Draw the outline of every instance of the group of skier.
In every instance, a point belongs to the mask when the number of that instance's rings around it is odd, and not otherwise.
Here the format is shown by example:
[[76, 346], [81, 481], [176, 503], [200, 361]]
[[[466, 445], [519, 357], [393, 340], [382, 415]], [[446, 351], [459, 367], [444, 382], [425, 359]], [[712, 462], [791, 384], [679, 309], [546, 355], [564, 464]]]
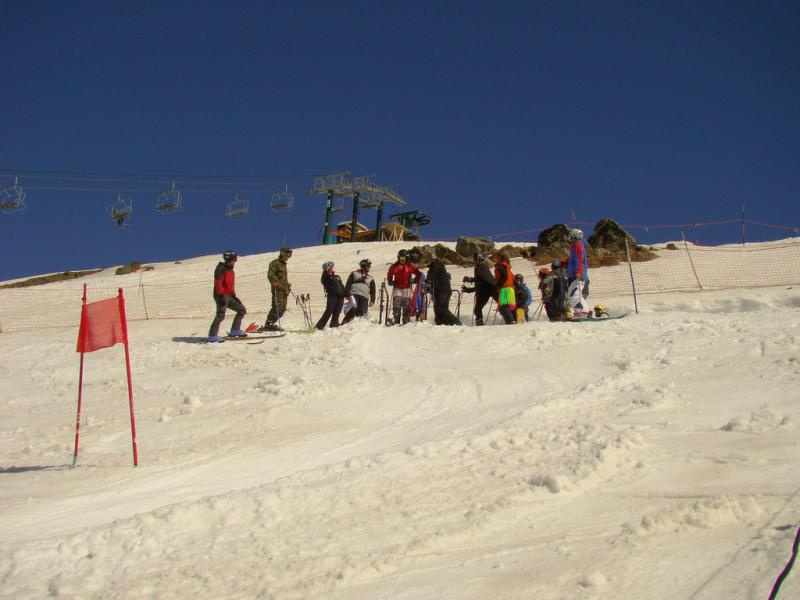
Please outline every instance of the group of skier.
[[[387, 307], [391, 306], [392, 319], [387, 318], [387, 324], [407, 324], [415, 313], [418, 318], [425, 310], [420, 305], [429, 293], [433, 303], [435, 325], [462, 325], [460, 320], [449, 308], [453, 292], [450, 275], [442, 261], [436, 257], [429, 265], [427, 276], [411, 261], [407, 250], [399, 250], [396, 261], [388, 269], [386, 282], [393, 292], [386, 292]], [[473, 256], [474, 274], [463, 278], [462, 293], [474, 293], [474, 322], [478, 327], [484, 325], [483, 309], [491, 298], [497, 303], [497, 310], [506, 324], [522, 323], [530, 319], [529, 310], [533, 297], [521, 274], [513, 274], [508, 256], [498, 251], [486, 256], [477, 251]], [[538, 272], [542, 306], [552, 321], [585, 317], [590, 314], [586, 300], [589, 285], [587, 250], [581, 229], [571, 229], [570, 234], [571, 246], [567, 261], [553, 260], [550, 269], [544, 268]], [[327, 296], [325, 310], [315, 326], [318, 330], [347, 323], [356, 317], [364, 317], [376, 301], [376, 282], [370, 272], [372, 264], [369, 259], [363, 259], [344, 283], [335, 270], [335, 264], [329, 260], [322, 265], [321, 283]], [[236, 313], [228, 336], [241, 337], [248, 334], [240, 328], [246, 309], [235, 293], [234, 267], [238, 257], [234, 251], [227, 251], [215, 270], [213, 295], [216, 305], [216, 314], [209, 331], [208, 342], [221, 342], [225, 339], [219, 336], [219, 328], [228, 308]], [[269, 265], [267, 276], [271, 290], [271, 307], [265, 323], [257, 332], [280, 331], [280, 318], [286, 310], [291, 288], [288, 278], [287, 263], [293, 251], [285, 246]], [[594, 308], [597, 317], [606, 312], [600, 304]]]

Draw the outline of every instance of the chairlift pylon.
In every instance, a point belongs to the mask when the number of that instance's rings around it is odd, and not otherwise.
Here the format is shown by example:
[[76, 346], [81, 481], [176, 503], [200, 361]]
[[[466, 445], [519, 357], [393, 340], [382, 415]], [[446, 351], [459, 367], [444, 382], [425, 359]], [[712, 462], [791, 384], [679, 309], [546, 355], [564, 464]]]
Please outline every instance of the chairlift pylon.
[[237, 195], [227, 204], [226, 216], [233, 218], [245, 216], [249, 213], [249, 200], [246, 198], [241, 198]]
[[292, 192], [288, 191], [288, 186], [285, 186], [285, 190], [274, 193], [270, 203], [270, 208], [275, 212], [287, 211], [293, 209], [294, 200], [294, 196]]
[[133, 212], [132, 199], [126, 198], [120, 193], [115, 203], [107, 207], [107, 212], [120, 228], [126, 226], [127, 222], [131, 217]]
[[0, 190], [0, 212], [7, 213], [18, 211], [26, 208], [24, 203], [25, 193], [22, 188], [18, 183], [18, 180], [15, 176], [13, 184]]
[[180, 191], [176, 189], [174, 181], [170, 190], [166, 190], [159, 195], [156, 202], [156, 211], [160, 214], [165, 214], [181, 210], [182, 206], [182, 195]]

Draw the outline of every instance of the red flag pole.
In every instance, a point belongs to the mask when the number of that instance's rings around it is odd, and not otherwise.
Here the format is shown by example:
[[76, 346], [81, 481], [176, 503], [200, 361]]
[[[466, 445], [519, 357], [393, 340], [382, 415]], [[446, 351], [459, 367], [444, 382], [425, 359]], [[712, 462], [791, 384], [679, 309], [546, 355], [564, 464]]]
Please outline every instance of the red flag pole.
[[[79, 435], [80, 421], [82, 402], [82, 388], [84, 365], [84, 352], [81, 352], [80, 361], [78, 398], [75, 434], [74, 454], [73, 455], [72, 468], [75, 468], [77, 459], [79, 442]], [[82, 308], [81, 323], [85, 317], [84, 313], [87, 297], [87, 284], [84, 284], [83, 289]]]
[[126, 316], [124, 304], [123, 292], [122, 288], [118, 288], [119, 296], [119, 306], [124, 342], [125, 354], [127, 373], [127, 381], [129, 396], [129, 404], [131, 423], [133, 458], [134, 466], [138, 466], [138, 456], [136, 434], [134, 410], [132, 384], [129, 349]]

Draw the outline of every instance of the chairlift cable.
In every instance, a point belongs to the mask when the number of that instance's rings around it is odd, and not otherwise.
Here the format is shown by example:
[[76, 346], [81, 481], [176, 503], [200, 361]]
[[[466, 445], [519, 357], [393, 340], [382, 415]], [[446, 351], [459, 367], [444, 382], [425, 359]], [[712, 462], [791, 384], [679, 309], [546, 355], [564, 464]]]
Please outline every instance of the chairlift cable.
[[[223, 180], [232, 185], [238, 183], [233, 181], [226, 181], [234, 179], [270, 181], [270, 184], [281, 187], [285, 185], [287, 181], [299, 185], [306, 185], [309, 179], [313, 180], [314, 175], [297, 174], [293, 177], [288, 178], [284, 175], [226, 175], [214, 174], [210, 175], [150, 173], [110, 173], [71, 171], [56, 171], [16, 169], [0, 169], [0, 175], [9, 176], [17, 176], [29, 179], [69, 179], [105, 181], [122, 179], [127, 180], [142, 179], [150, 183], [193, 182], [200, 180]], [[158, 179], [164, 181], [152, 181]]]

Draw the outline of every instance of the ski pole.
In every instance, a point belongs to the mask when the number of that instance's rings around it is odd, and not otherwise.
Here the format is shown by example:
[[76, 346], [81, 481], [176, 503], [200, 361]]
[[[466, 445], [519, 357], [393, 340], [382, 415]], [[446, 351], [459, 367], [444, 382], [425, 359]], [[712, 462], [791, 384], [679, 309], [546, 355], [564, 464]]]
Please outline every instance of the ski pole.
[[539, 318], [542, 312], [543, 312], [544, 304], [543, 302], [540, 302], [539, 306], [538, 306], [536, 311], [534, 314], [534, 319], [532, 320], [539, 320]]

